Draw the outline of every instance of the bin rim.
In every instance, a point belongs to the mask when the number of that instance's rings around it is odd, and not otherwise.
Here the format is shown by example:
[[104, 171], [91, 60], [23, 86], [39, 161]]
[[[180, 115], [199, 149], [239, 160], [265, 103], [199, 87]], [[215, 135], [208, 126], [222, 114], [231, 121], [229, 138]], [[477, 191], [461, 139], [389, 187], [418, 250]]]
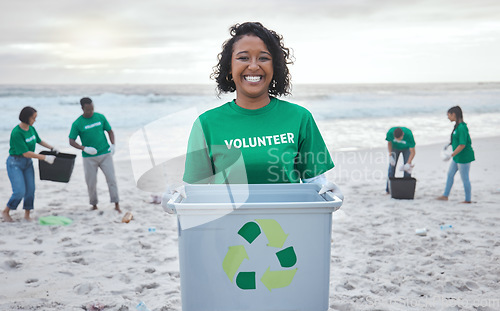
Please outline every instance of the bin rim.
[[[289, 213], [291, 210], [294, 213], [333, 213], [341, 207], [343, 202], [340, 198], [330, 192], [320, 195], [325, 201], [299, 202], [264, 202], [258, 203], [254, 202], [250, 203], [244, 202], [204, 203], [183, 203], [184, 198], [177, 191], [164, 207], [164, 210], [169, 213], [175, 213], [178, 215], [206, 215], [234, 213], [239, 214], [248, 214]], [[321, 189], [321, 185], [312, 183], [310, 184], [299, 183], [293, 184], [232, 184], [230, 186], [233, 191], [242, 191], [253, 188], [263, 192], [271, 192], [279, 189], [283, 189], [295, 188], [303, 190], [313, 190], [317, 192]], [[190, 190], [198, 188], [212, 193], [217, 192], [226, 192], [229, 185], [221, 184], [200, 185], [196, 184], [192, 185], [190, 184], [185, 186], [187, 194]]]
[[76, 158], [76, 154], [67, 153], [42, 150], [44, 151], [40, 151], [39, 154], [46, 155], [53, 155], [57, 157], [60, 157], [72, 159]]
[[417, 179], [413, 177], [390, 177], [389, 180], [406, 180], [410, 181], [414, 180], [417, 181]]

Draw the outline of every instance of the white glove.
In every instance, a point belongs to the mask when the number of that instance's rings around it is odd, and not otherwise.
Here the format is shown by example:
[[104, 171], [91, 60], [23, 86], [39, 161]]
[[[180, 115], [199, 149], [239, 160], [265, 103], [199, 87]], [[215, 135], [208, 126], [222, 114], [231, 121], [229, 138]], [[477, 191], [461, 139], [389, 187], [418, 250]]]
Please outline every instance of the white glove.
[[175, 193], [177, 192], [184, 198], [186, 198], [185, 186], [183, 185], [176, 188], [172, 190], [170, 186], [168, 185], [167, 184], [167, 189], [163, 194], [161, 200], [161, 204], [165, 211], [169, 213], [173, 213], [176, 212], [167, 206], [168, 201], [172, 198]]
[[343, 201], [344, 197], [340, 189], [335, 183], [327, 181], [326, 176], [323, 174], [307, 179], [303, 179], [301, 180], [305, 183], [315, 183], [320, 184], [323, 186], [322, 187], [318, 193], [320, 195], [329, 191], [331, 192]]
[[84, 147], [83, 151], [88, 154], [90, 155], [94, 155], [97, 154], [97, 149], [96, 149], [93, 147]]
[[53, 152], [57, 154], [60, 152], [56, 147], [52, 147], [51, 150], [51, 152]]
[[328, 181], [326, 184], [324, 184], [318, 193], [320, 195], [327, 192], [332, 192], [332, 194], [336, 196], [341, 200], [343, 201], [344, 200], [344, 196], [341, 191], [340, 189], [335, 183], [331, 182]]
[[45, 161], [50, 164], [53, 164], [56, 158], [56, 156], [52, 155], [45, 155], [44, 161]]
[[390, 153], [389, 158], [389, 162], [391, 166], [395, 166], [396, 165], [396, 161], [394, 153]]
[[114, 155], [115, 151], [115, 145], [113, 144], [111, 144], [108, 150], [108, 152], [109, 150], [111, 154]]
[[406, 164], [400, 167], [400, 171], [404, 171], [410, 174], [411, 174], [413, 169], [415, 165], [414, 164], [410, 164], [406, 163]]
[[446, 162], [447, 161], [451, 159], [453, 151], [449, 147], [449, 145], [447, 145], [441, 152], [441, 156], [442, 160]]

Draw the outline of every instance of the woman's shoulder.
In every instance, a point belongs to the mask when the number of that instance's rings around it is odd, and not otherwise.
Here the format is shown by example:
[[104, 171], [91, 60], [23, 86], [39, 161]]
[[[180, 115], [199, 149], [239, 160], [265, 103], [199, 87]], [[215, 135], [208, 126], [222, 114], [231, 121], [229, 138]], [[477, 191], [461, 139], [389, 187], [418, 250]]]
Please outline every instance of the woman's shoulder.
[[297, 104], [291, 102], [276, 98], [277, 104], [278, 109], [283, 110], [293, 111], [297, 113], [301, 113], [307, 115], [311, 115], [310, 111], [306, 108]]
[[17, 125], [12, 129], [11, 133], [11, 137], [16, 137], [14, 136], [22, 135], [22, 130], [19, 125]]
[[231, 102], [228, 102], [226, 103], [214, 108], [212, 108], [200, 114], [199, 118], [208, 118], [212, 116], [216, 116], [220, 114], [221, 112], [226, 111], [229, 107]]
[[[312, 115], [309, 110], [304, 107], [294, 103], [273, 97], [272, 97], [271, 101], [275, 101], [275, 104], [272, 110], [273, 110], [280, 114], [285, 113], [292, 113], [297, 115], [301, 115], [309, 117]], [[208, 110], [202, 113], [199, 117], [201, 119], [207, 119], [220, 117], [226, 113], [232, 113], [234, 109], [230, 107], [235, 102], [231, 101], [224, 104], [214, 108]]]

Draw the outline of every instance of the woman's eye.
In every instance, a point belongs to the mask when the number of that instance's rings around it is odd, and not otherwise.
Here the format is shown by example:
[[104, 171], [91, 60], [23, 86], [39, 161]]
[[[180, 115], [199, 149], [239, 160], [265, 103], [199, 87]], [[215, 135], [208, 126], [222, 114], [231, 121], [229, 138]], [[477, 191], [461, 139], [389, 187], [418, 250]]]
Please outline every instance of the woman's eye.
[[238, 57], [237, 60], [242, 60], [243, 61], [248, 60], [248, 57]]

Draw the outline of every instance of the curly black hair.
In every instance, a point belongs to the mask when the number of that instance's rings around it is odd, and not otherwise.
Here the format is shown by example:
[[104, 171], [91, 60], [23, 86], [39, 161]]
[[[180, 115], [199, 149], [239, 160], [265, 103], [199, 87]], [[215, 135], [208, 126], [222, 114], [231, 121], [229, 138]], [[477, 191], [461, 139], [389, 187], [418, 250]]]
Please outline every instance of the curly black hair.
[[231, 69], [231, 61], [234, 44], [245, 35], [254, 35], [258, 37], [263, 41], [270, 52], [272, 57], [273, 67], [273, 78], [269, 87], [269, 95], [276, 96], [290, 95], [291, 83], [291, 77], [287, 65], [293, 63], [293, 57], [289, 48], [286, 48], [283, 43], [283, 37], [272, 30], [267, 29], [260, 22], [246, 22], [242, 24], [236, 24], [229, 28], [231, 38], [224, 42], [222, 46], [223, 50], [218, 56], [218, 64], [213, 67], [213, 72], [211, 76], [217, 83], [218, 94], [232, 92], [236, 91], [236, 86], [230, 75]]

